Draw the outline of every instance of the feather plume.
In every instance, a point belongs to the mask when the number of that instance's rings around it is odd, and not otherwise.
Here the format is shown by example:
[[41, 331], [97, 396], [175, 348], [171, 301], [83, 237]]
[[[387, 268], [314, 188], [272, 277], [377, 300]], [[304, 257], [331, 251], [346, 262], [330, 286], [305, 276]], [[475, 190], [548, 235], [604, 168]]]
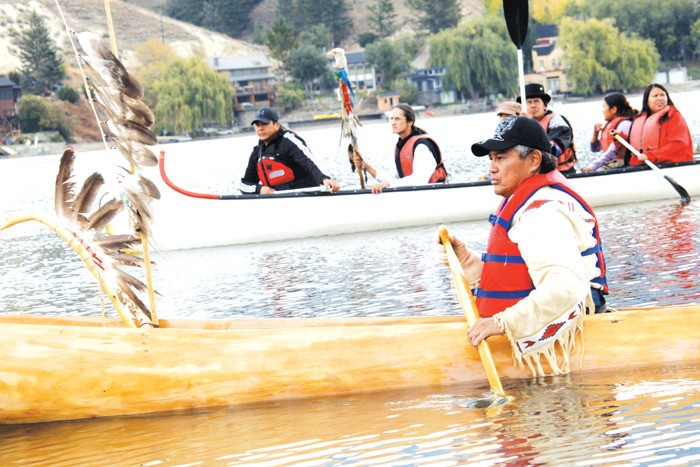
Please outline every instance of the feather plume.
[[104, 184], [104, 178], [100, 173], [95, 172], [86, 179], [81, 189], [75, 198], [72, 204], [72, 212], [71, 219], [76, 221], [79, 214], [84, 214], [90, 211], [95, 200], [96, 196], [100, 189]]
[[115, 217], [124, 208], [124, 202], [121, 200], [112, 199], [105, 203], [87, 218], [83, 225], [84, 231], [92, 231], [96, 233], [101, 232]]
[[155, 118], [153, 113], [148, 106], [140, 100], [134, 99], [108, 88], [96, 87], [91, 81], [89, 85], [93, 100], [100, 112], [104, 114], [106, 120], [110, 119], [120, 122], [131, 122], [149, 128], [155, 123]]
[[74, 161], [75, 155], [74, 149], [70, 148], [65, 150], [60, 160], [58, 173], [56, 178], [55, 193], [55, 208], [56, 214], [60, 217], [67, 215], [71, 210], [74, 193], [75, 183], [71, 181]]

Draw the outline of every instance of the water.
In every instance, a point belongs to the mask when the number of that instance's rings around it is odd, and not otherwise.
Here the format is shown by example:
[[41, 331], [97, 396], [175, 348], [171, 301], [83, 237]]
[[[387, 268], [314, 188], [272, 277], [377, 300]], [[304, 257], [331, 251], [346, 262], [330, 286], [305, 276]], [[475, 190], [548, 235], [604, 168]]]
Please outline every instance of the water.
[[[138, 417], [1, 428], [0, 460], [6, 465], [530, 465], [691, 465], [700, 462], [699, 369], [694, 366], [627, 370], [530, 381], [507, 381], [503, 384], [515, 400], [497, 409], [469, 409], [464, 402], [479, 396], [486, 388], [478, 386], [435, 388], [315, 400], [244, 409], [159, 417]], [[261, 244], [155, 254], [154, 283], [163, 296], [158, 302], [159, 317], [327, 317], [461, 314], [446, 268], [437, 265], [431, 248], [438, 226], [424, 227]], [[597, 210], [607, 259], [612, 290], [608, 303], [614, 307], [700, 302], [700, 215], [697, 200], [682, 206], [677, 199]], [[95, 283], [77, 256], [47, 229], [35, 223], [16, 226], [0, 233], [0, 311], [7, 313], [25, 313], [97, 315], [101, 302]], [[179, 184], [198, 191], [233, 193], [255, 139], [248, 135], [226, 139], [164, 146]], [[30, 212], [51, 212], [57, 156], [0, 160], [0, 218]], [[418, 119], [418, 123], [440, 141], [453, 180], [469, 180], [485, 171], [487, 162], [469, 155], [469, 144], [488, 135], [497, 122], [493, 114]], [[320, 166], [346, 184], [357, 184], [338, 142], [338, 128], [298, 130], [313, 148]], [[359, 136], [362, 154], [375, 165], [389, 167], [395, 138], [386, 123], [366, 123]], [[593, 157], [585, 151], [593, 122], [600, 120], [600, 101], [558, 106], [573, 122], [582, 163]], [[475, 249], [484, 249], [488, 223], [467, 222], [448, 226]], [[693, 134], [700, 133], [700, 116], [692, 112], [700, 102], [700, 92], [672, 95], [688, 120]], [[85, 171], [105, 155], [99, 153], [78, 154], [77, 170]], [[231, 219], [231, 228], [247, 220]]]

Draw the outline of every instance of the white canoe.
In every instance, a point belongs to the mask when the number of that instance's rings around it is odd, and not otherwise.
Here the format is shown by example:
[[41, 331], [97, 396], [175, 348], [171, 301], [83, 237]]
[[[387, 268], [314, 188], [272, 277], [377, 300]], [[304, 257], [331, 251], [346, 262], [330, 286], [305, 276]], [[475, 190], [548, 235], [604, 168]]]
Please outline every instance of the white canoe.
[[[167, 250], [197, 248], [272, 241], [409, 227], [485, 219], [494, 211], [500, 200], [488, 182], [479, 182], [387, 189], [380, 195], [373, 195], [367, 190], [344, 190], [334, 195], [324, 191], [284, 193], [273, 195], [227, 195], [210, 198], [197, 198], [177, 192], [158, 178], [163, 198], [155, 204], [155, 242], [161, 248]], [[700, 196], [700, 159], [693, 162], [679, 164], [653, 171], [646, 167], [625, 168], [587, 174], [576, 174], [569, 178], [577, 191], [594, 207], [679, 198], [679, 194], [663, 176], [669, 176], [689, 192], [690, 196]]]

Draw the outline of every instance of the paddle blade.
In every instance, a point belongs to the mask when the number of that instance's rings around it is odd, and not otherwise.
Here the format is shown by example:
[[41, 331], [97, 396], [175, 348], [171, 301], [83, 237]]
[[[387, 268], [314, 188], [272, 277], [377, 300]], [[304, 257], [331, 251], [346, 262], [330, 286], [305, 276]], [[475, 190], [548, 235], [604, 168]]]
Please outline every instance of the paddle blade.
[[511, 38], [517, 49], [521, 49], [527, 35], [529, 17], [528, 0], [503, 0], [503, 4], [504, 14], [508, 31]]
[[671, 184], [681, 197], [681, 203], [689, 203], [691, 199], [689, 194], [686, 189], [675, 181], [674, 179], [667, 175], [664, 175], [664, 178]]

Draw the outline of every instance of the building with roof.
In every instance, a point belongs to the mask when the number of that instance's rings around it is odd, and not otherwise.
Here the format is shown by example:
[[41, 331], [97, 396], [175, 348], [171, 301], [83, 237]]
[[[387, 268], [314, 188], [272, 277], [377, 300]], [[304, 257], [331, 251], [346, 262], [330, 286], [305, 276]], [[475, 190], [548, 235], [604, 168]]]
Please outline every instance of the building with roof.
[[18, 126], [14, 118], [16, 115], [16, 103], [21, 96], [21, 87], [12, 81], [4, 77], [0, 76], [0, 146], [2, 139], [12, 135]]
[[550, 95], [563, 94], [570, 92], [572, 87], [568, 82], [564, 68], [562, 56], [563, 52], [558, 45], [558, 26], [554, 25], [535, 25], [534, 32], [536, 38], [536, 42], [532, 49], [532, 54], [533, 72], [526, 75], [526, 82], [542, 84]]
[[252, 55], [236, 57], [232, 56], [224, 57], [214, 57], [209, 60], [209, 66], [213, 69], [229, 78], [235, 89], [234, 108], [239, 109], [267, 106], [272, 106], [278, 87], [276, 76], [272, 71], [273, 65], [266, 55]]
[[372, 91], [376, 89], [376, 75], [375, 68], [366, 61], [364, 49], [358, 51], [346, 52], [345, 55], [347, 62], [348, 77], [350, 81], [354, 86], [356, 90]]
[[417, 104], [427, 106], [437, 104], [453, 104], [456, 100], [456, 94], [455, 90], [448, 90], [443, 88], [441, 77], [446, 73], [446, 67], [431, 67], [418, 70], [407, 79], [415, 84], [418, 90]]

